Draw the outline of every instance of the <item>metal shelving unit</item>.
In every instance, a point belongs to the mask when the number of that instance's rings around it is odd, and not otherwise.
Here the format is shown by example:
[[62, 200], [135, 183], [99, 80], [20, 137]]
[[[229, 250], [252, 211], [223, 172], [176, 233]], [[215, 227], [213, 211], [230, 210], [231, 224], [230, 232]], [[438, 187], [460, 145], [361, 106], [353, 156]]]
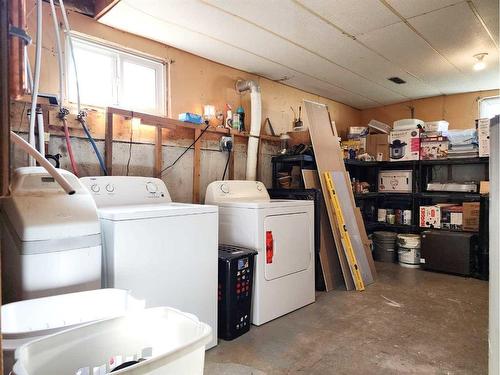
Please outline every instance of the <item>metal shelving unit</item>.
[[363, 209], [374, 205], [376, 208], [398, 204], [405, 205], [412, 208], [412, 225], [395, 225], [377, 222], [374, 213], [370, 217], [364, 216], [366, 230], [370, 232], [377, 230], [387, 230], [407, 232], [418, 232], [431, 229], [418, 227], [419, 217], [419, 206], [437, 203], [444, 203], [477, 202], [481, 201], [482, 196], [478, 193], [453, 192], [441, 191], [426, 191], [427, 181], [432, 181], [434, 174], [433, 168], [445, 167], [448, 178], [453, 177], [453, 168], [469, 165], [482, 168], [473, 171], [483, 174], [484, 180], [488, 179], [489, 158], [468, 158], [466, 159], [453, 159], [387, 162], [365, 162], [357, 160], [345, 160], [346, 169], [350, 172], [351, 176], [361, 181], [368, 181], [374, 190], [378, 188], [377, 181], [379, 171], [391, 169], [405, 169], [412, 170], [413, 184], [411, 193], [392, 193], [373, 191], [366, 193], [354, 193], [356, 204]]

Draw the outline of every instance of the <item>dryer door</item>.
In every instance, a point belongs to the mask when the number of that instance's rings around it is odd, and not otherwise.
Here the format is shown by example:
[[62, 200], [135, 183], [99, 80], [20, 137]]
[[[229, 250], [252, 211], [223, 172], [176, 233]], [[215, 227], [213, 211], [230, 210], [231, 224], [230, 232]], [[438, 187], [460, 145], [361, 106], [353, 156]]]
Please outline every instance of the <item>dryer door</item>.
[[312, 251], [311, 232], [311, 224], [306, 213], [295, 213], [293, 214], [273, 215], [265, 217], [264, 222], [264, 252], [260, 254], [265, 256], [265, 280], [271, 280], [308, 269], [311, 264]]

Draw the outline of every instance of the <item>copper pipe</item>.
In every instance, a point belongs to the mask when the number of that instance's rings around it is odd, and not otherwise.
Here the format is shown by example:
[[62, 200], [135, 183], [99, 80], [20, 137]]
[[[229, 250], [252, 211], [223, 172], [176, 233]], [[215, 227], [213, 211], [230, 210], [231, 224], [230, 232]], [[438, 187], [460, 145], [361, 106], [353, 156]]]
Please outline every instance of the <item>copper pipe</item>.
[[[9, 88], [9, 55], [8, 42], [9, 38], [8, 33], [9, 24], [8, 15], [9, 0], [0, 0], [0, 196], [7, 196], [9, 191], [10, 169], [10, 111]], [[3, 372], [0, 360], [0, 373]]]
[[[24, 54], [24, 43], [20, 38], [14, 37], [10, 37], [9, 49], [10, 83], [10, 98], [16, 100], [24, 96], [27, 92], [27, 87], [26, 70]], [[26, 4], [25, 0], [10, 0], [9, 9], [9, 22], [12, 26], [24, 29], [26, 29]]]

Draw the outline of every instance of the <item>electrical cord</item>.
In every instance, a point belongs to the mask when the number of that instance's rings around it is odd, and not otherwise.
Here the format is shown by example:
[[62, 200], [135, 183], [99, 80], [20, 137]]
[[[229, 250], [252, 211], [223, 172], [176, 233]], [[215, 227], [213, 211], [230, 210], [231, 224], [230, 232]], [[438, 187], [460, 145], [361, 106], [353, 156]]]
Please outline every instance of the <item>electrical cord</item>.
[[129, 155], [126, 168], [126, 176], [130, 175], [129, 174], [129, 170], [131, 159], [132, 153], [133, 135], [133, 127], [131, 123], [130, 132], [129, 150]]
[[224, 170], [222, 178], [222, 180], [225, 180], [225, 178], [227, 170], [231, 156], [231, 150], [228, 150], [228, 155]]
[[160, 175], [161, 175], [169, 169], [173, 167], [185, 154], [190, 149], [191, 149], [207, 130], [209, 129], [210, 125], [207, 125], [202, 131], [199, 136], [195, 139], [191, 145], [187, 147], [175, 161], [168, 166], [163, 169], [160, 173]]

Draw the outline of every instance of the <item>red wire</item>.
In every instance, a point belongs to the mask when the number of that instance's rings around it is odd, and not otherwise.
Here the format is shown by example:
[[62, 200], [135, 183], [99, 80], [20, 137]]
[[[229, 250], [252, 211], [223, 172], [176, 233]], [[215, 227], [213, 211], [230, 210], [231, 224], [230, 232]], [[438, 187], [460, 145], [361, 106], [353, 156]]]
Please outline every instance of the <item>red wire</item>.
[[64, 118], [63, 120], [63, 124], [65, 137], [67, 149], [70, 160], [71, 166], [74, 174], [78, 177], [78, 169], [72, 150], [69, 131], [66, 120]]

